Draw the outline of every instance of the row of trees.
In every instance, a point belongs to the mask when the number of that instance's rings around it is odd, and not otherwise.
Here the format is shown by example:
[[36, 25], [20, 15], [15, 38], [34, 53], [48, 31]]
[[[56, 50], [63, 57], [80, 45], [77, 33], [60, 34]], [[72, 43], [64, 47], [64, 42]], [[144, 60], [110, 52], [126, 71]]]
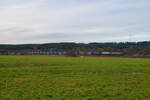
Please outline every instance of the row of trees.
[[31, 44], [15, 45], [0, 45], [0, 52], [8, 51], [13, 50], [32, 50], [36, 48], [39, 50], [63, 50], [67, 51], [72, 50], [99, 50], [100, 47], [102, 49], [100, 50], [109, 51], [115, 51], [115, 52], [117, 51], [124, 52], [129, 55], [137, 55], [135, 54], [144, 55], [150, 55], [150, 41], [145, 41], [143, 42], [122, 42], [118, 43], [114, 42], [100, 43], [87, 43], [89, 44], [81, 43], [55, 43], [39, 44]]

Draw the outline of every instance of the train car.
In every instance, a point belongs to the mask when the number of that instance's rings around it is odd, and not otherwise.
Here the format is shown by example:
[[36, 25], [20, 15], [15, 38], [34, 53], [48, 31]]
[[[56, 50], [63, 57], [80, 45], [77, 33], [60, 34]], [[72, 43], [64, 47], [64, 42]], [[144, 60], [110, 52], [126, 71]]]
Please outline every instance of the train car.
[[90, 55], [91, 53], [92, 52], [84, 51], [80, 51], [75, 53], [78, 55]]
[[85, 53], [80, 51], [80, 55], [85, 55], [83, 54]]
[[85, 51], [84, 50], [83, 55], [88, 55], [88, 53], [89, 52]]
[[59, 55], [65, 55], [67, 53], [63, 51], [61, 51], [60, 50]]
[[91, 55], [96, 55], [98, 53], [94, 51], [93, 52], [92, 50]]
[[92, 50], [91, 55], [101, 55], [103, 53], [100, 51], [93, 51]]
[[112, 53], [110, 52], [102, 52], [103, 55], [110, 55]]
[[112, 55], [120, 55], [124, 53], [121, 52], [111, 52]]
[[91, 51], [93, 52], [87, 51], [76, 51], [75, 54], [78, 55], [101, 55], [103, 53], [100, 51]]
[[76, 55], [80, 55], [80, 51], [76, 51], [75, 53]]

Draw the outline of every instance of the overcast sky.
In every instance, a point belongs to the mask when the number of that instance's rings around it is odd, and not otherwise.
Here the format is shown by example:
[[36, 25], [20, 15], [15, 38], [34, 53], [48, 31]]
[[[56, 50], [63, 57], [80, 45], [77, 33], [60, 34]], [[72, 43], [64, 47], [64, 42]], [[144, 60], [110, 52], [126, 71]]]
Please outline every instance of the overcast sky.
[[86, 42], [84, 43], [93, 42], [118, 42], [123, 41], [121, 42], [130, 41], [146, 41], [150, 40], [150, 0], [0, 0], [0, 44], [7, 43], [17, 44], [28, 43], [35, 43], [58, 42]]

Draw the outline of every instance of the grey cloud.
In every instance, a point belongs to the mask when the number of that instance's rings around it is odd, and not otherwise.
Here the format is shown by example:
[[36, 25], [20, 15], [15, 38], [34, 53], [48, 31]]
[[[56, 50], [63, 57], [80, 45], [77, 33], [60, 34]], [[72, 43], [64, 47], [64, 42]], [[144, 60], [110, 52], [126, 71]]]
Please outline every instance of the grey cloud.
[[[1, 34], [0, 41], [2, 43], [12, 43], [47, 42], [54, 42], [58, 41], [63, 42], [69, 41], [84, 42], [95, 41], [99, 42], [108, 41], [127, 41], [128, 34], [133, 33], [134, 35], [134, 41], [143, 40], [150, 40], [144, 36], [146, 35], [149, 37], [150, 28], [149, 30], [150, 22], [149, 15], [150, 4], [150, 0], [113, 0], [109, 1], [103, 0], [49, 0], [24, 0], [26, 1], [18, 0], [1, 0], [0, 3], [0, 36]], [[139, 38], [141, 35], [141, 39]]]

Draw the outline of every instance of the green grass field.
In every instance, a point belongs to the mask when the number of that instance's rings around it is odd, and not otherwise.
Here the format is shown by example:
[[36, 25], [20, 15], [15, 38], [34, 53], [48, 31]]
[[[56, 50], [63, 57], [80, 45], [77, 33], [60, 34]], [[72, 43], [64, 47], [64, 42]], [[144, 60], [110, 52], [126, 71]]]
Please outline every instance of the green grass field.
[[150, 100], [150, 59], [124, 58], [83, 58], [72, 58], [45, 56], [0, 56], [0, 100]]

